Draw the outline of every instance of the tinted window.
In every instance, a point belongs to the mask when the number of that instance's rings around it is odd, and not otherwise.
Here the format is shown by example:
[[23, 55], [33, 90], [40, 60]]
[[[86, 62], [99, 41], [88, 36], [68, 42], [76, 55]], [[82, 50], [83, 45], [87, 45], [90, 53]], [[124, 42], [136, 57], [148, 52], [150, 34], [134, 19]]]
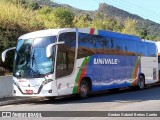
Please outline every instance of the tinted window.
[[148, 56], [146, 43], [144, 42], [138, 42], [138, 54], [144, 56]]
[[122, 55], [124, 54], [124, 49], [125, 47], [124, 40], [116, 38], [117, 39], [111, 38], [109, 38], [108, 42], [109, 40], [109, 46], [110, 50], [107, 51], [107, 54], [111, 54]]
[[112, 48], [116, 50], [118, 50], [121, 51], [119, 50], [124, 51], [125, 47], [124, 40], [120, 39], [114, 39], [113, 46]]
[[94, 35], [82, 33], [79, 33], [78, 49], [78, 58], [81, 58], [89, 56], [96, 54], [112, 54], [110, 53], [111, 49], [111, 39], [109, 38], [98, 35]]
[[57, 63], [56, 67], [57, 71], [56, 74], [56, 78], [64, 77], [65, 76], [69, 75], [73, 72], [75, 59], [76, 42], [76, 33], [74, 32], [70, 32], [66, 33], [63, 33], [59, 35], [59, 41], [63, 41], [66, 43], [62, 45], [58, 45], [57, 60], [56, 65]]
[[108, 54], [125, 55], [127, 52], [127, 55], [137, 55], [137, 45], [136, 41], [125, 40], [116, 38], [110, 38], [102, 36], [97, 35], [93, 35], [89, 34], [79, 33], [79, 40], [78, 45], [79, 43], [78, 52], [78, 58], [82, 58], [88, 56], [90, 56], [96, 54]]
[[78, 58], [82, 58], [88, 56], [90, 56], [96, 54], [96, 38], [97, 40], [98, 36], [91, 35], [89, 34], [79, 33], [78, 49]]
[[125, 40], [125, 48], [124, 48], [127, 55], [137, 55], [137, 42], [132, 40]]
[[157, 55], [156, 45], [153, 43], [145, 43], [147, 44], [148, 56], [153, 57], [157, 56], [156, 53]]
[[110, 39], [105, 37], [99, 36], [99, 37], [96, 41], [96, 47], [102, 49], [100, 48], [110, 49], [111, 48], [111, 44]]
[[109, 53], [111, 50], [111, 43], [109, 38], [101, 36], [99, 36], [96, 40], [96, 49], [97, 47], [96, 52], [98, 54], [109, 54]]

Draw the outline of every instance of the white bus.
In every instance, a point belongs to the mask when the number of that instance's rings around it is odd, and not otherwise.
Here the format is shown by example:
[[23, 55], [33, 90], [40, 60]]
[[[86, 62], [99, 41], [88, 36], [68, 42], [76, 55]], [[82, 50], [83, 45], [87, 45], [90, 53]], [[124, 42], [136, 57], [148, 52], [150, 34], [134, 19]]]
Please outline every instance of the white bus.
[[110, 89], [126, 87], [133, 86], [137, 86], [142, 90], [146, 84], [158, 82], [158, 64], [157, 48], [154, 42], [143, 40], [142, 41], [139, 37], [123, 34], [102, 30], [90, 29], [67, 28], [63, 29], [52, 29], [33, 32], [24, 35], [19, 37], [18, 41], [17, 46], [6, 50], [2, 53], [2, 59], [4, 62], [7, 51], [15, 49], [14, 63], [13, 67], [13, 71], [14, 93], [12, 93], [16, 96], [58, 96], [76, 94], [83, 98], [88, 96], [89, 93], [92, 92]]

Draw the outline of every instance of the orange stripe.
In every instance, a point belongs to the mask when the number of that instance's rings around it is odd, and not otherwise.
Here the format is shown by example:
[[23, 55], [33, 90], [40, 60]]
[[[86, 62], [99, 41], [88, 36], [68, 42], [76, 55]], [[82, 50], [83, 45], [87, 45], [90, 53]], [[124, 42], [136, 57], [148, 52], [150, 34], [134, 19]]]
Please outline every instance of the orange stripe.
[[134, 75], [134, 80], [133, 84], [135, 87], [137, 80], [138, 73], [139, 67], [139, 65], [137, 64]]

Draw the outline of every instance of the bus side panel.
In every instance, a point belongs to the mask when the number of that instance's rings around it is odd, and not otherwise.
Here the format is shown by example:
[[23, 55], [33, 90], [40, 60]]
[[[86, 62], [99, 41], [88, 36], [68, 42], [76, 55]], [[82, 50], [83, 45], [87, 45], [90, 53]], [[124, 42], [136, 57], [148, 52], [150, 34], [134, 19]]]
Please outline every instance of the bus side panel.
[[140, 57], [136, 56], [129, 56], [111, 55], [92, 55], [88, 64], [86, 76], [91, 76], [92, 84], [92, 91], [106, 90], [107, 89], [117, 88], [131, 86], [135, 86], [137, 82], [136, 82], [138, 78], [138, 74], [140, 73]]
[[71, 75], [63, 77], [57, 79], [57, 83], [58, 93], [59, 96], [64, 95], [75, 94], [79, 93], [79, 89], [81, 80], [85, 77], [89, 77], [90, 76], [86, 76], [86, 69], [88, 65], [88, 61], [90, 60], [90, 57], [87, 57], [79, 59], [76, 60], [74, 70]]
[[141, 59], [141, 63], [142, 65], [141, 66], [142, 72], [145, 76], [145, 83], [147, 84], [154, 83], [158, 81], [158, 62], [156, 57], [142, 57]]

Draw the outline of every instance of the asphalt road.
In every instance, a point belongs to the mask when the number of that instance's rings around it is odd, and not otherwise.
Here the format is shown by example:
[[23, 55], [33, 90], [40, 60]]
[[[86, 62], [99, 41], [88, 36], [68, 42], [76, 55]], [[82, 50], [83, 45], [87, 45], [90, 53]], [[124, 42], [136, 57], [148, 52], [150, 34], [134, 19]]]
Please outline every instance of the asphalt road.
[[[33, 101], [22, 103], [10, 105], [2, 106], [0, 107], [0, 111], [160, 111], [160, 85], [155, 85], [157, 86], [151, 86], [147, 87], [143, 90], [127, 89], [120, 90], [116, 92], [111, 92], [107, 91], [105, 92], [92, 94], [89, 98], [85, 99], [78, 99], [74, 96], [65, 98], [60, 98], [53, 100], [54, 99], [51, 100], [47, 99], [39, 101]], [[130, 120], [135, 119], [134, 117], [126, 118], [122, 117], [118, 118], [111, 117], [110, 120], [119, 119], [119, 120], [130, 119]], [[66, 119], [64, 120], [71, 119], [77, 119], [75, 120], [83, 119], [87, 119], [91, 120], [94, 119], [98, 119], [95, 117], [84, 118], [80, 118], [76, 117], [78, 118], [65, 118]], [[151, 118], [144, 118], [146, 120], [146, 119], [153, 120], [153, 118], [149, 117]], [[141, 119], [143, 118], [135, 118], [137, 119], [135, 120]], [[108, 119], [106, 118], [99, 118], [102, 119]], [[160, 119], [155, 117], [154, 119]], [[52, 119], [54, 118], [50, 118], [48, 119]], [[65, 119], [63, 118], [61, 118], [61, 119]]]

